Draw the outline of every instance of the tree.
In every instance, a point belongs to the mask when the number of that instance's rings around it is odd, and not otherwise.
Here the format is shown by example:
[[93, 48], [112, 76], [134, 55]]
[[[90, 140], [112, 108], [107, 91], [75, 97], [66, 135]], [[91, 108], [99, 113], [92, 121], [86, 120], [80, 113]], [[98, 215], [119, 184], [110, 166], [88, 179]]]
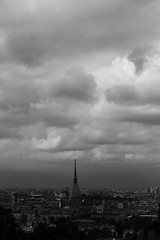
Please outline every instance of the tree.
[[12, 214], [11, 215], [11, 211], [10, 209], [6, 209], [0, 206], [0, 239], [6, 239], [4, 240], [8, 239], [12, 240], [17, 239], [17, 226], [14, 218]]

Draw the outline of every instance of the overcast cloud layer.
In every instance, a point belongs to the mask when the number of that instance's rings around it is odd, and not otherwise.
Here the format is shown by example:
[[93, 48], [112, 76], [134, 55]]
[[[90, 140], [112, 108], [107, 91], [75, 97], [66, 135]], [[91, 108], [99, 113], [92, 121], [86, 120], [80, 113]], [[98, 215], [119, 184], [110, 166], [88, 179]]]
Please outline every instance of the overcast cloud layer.
[[[0, 170], [1, 186], [32, 186], [52, 186], [70, 184], [72, 176], [73, 160], [78, 158], [79, 176], [82, 186], [105, 186], [109, 185], [136, 186], [158, 185], [160, 178], [160, 61], [160, 30], [159, 26], [160, 16], [160, 2], [156, 0], [90, 0], [86, 1], [74, 0], [0, 0]], [[7, 173], [11, 176], [8, 179]]]

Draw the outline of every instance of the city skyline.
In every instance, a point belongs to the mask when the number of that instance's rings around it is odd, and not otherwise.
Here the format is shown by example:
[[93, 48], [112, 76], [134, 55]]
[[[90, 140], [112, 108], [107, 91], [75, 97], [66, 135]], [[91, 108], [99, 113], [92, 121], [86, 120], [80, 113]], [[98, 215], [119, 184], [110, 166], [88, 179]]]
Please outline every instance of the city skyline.
[[[129, 172], [125, 180], [120, 179], [113, 179], [116, 175], [116, 173], [111, 173], [106, 180], [103, 175], [99, 177], [97, 171], [93, 172], [100, 178], [97, 180], [92, 173], [88, 176], [88, 171], [84, 172], [83, 167], [80, 168], [82, 172], [78, 170], [78, 178], [77, 175], [77, 169], [75, 172], [75, 161], [78, 160], [73, 160], [71, 167], [71, 171], [64, 179], [63, 172], [57, 172], [57, 175], [53, 177], [52, 172], [48, 173], [46, 179], [46, 174], [43, 172], [37, 172], [33, 171], [25, 172], [21, 171], [21, 175], [19, 175], [19, 172], [11, 172], [12, 176], [10, 179], [10, 175], [8, 171], [1, 175], [1, 179], [0, 188], [35, 188], [39, 189], [44, 188], [63, 189], [67, 188], [72, 189], [75, 182], [75, 175], [78, 183], [80, 179], [80, 188], [83, 192], [84, 189], [117, 189], [132, 189], [130, 190], [141, 189], [146, 190], [151, 187], [156, 188], [156, 187], [160, 188], [159, 184], [156, 181], [157, 176], [152, 180], [156, 180], [152, 182], [150, 178], [148, 182], [143, 176], [139, 176], [139, 172], [133, 172], [131, 177]], [[135, 180], [131, 184], [127, 184], [130, 178]], [[43, 184], [40, 185], [38, 184], [43, 181]], [[23, 180], [20, 184], [20, 182], [23, 177]], [[120, 178], [124, 178], [121, 175]], [[54, 177], [56, 177], [56, 182], [54, 178]], [[140, 182], [141, 178], [143, 181]], [[72, 170], [74, 166], [74, 171]], [[136, 178], [134, 178], [135, 176], [136, 174]], [[121, 180], [121, 184], [120, 181]]]
[[98, 0], [78, 1], [70, 0], [17, 0], [11, 1], [1, 0], [0, 5], [0, 187], [42, 187], [71, 186], [72, 182], [73, 159], [77, 159], [79, 184], [82, 188], [103, 187], [107, 186], [136, 187], [159, 186], [160, 180], [160, 52], [160, 33], [158, 23], [160, 19], [160, 4], [158, 0]]

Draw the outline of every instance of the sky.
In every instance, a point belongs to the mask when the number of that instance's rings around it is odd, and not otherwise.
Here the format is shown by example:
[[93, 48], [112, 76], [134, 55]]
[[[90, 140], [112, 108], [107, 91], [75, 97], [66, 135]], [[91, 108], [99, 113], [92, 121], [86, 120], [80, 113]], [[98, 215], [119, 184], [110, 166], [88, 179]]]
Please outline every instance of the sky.
[[159, 26], [160, 18], [160, 2], [155, 0], [47, 0], [0, 0], [0, 187], [45, 187], [68, 186], [72, 185], [74, 159], [77, 159], [79, 186], [91, 188], [111, 186], [132, 187], [160, 186], [160, 30]]

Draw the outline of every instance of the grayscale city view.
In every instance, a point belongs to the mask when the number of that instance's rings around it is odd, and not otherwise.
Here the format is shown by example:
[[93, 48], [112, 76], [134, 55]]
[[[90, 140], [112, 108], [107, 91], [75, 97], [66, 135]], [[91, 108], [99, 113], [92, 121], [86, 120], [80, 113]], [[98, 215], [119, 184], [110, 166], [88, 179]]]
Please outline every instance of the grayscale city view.
[[73, 183], [72, 187], [68, 187], [61, 189], [46, 188], [42, 189], [35, 188], [9, 189], [1, 189], [0, 194], [0, 213], [1, 233], [3, 237], [3, 232], [8, 231], [2, 239], [6, 239], [12, 236], [12, 239], [97, 239], [146, 239], [145, 236], [149, 239], [160, 239], [156, 235], [159, 230], [160, 212], [160, 193], [158, 187], [149, 187], [146, 189], [119, 189], [118, 187], [114, 188], [94, 189], [85, 189], [81, 190], [78, 183], [76, 159], [74, 163]]
[[0, 0], [0, 240], [160, 240], [160, 26], [160, 1], [156, 0]]

